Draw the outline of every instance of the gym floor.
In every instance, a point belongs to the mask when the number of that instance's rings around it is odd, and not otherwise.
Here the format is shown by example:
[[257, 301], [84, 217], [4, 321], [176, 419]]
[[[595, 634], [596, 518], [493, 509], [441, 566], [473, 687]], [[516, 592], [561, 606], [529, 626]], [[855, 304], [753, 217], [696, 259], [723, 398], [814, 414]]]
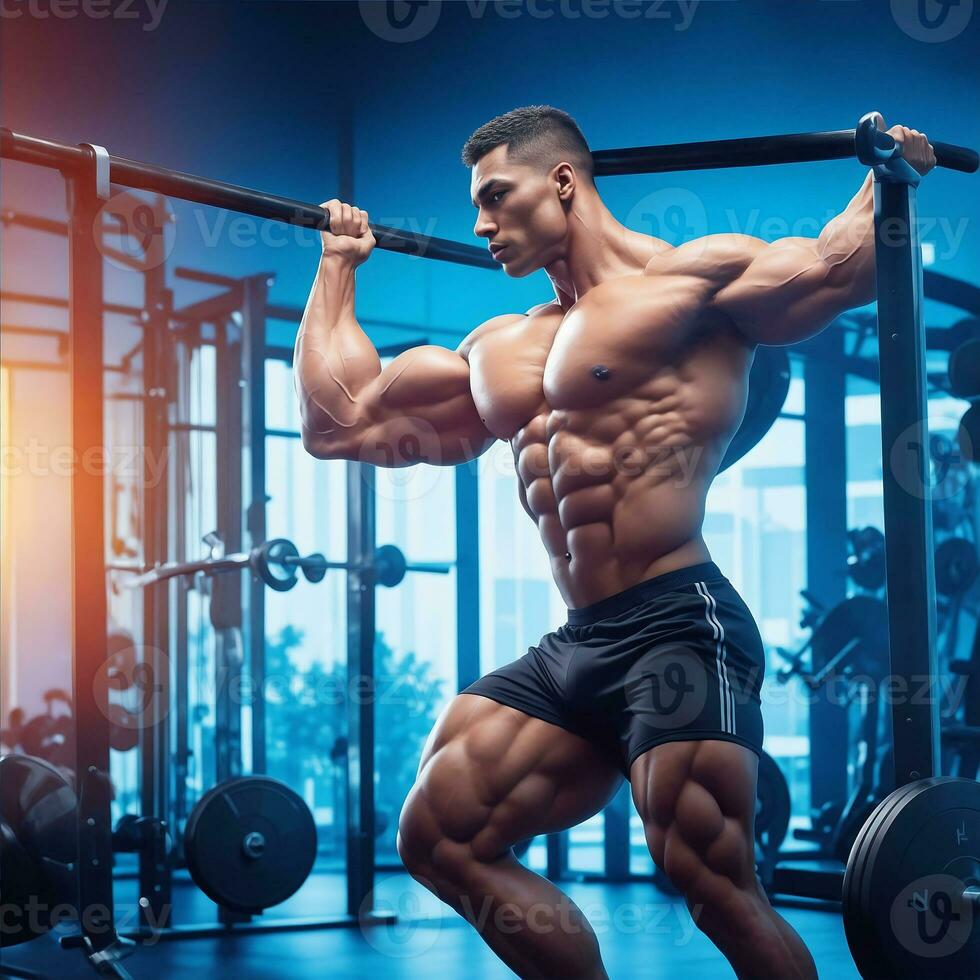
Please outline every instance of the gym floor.
[[[393, 980], [412, 980], [425, 976], [464, 976], [473, 980], [503, 980], [514, 975], [489, 950], [473, 929], [405, 874], [379, 875], [378, 893], [384, 905], [385, 892], [398, 895], [406, 920], [393, 927], [340, 927], [246, 934], [212, 939], [170, 940], [136, 951], [125, 966], [141, 978], [226, 975], [242, 980], [288, 976], [293, 980], [327, 975], [333, 980], [353, 980], [377, 973]], [[701, 980], [731, 978], [734, 972], [708, 939], [694, 928], [682, 902], [662, 895], [653, 885], [643, 882], [617, 883], [563, 883], [562, 888], [589, 916], [600, 942], [607, 971], [612, 978], [641, 975], [647, 980], [675, 980], [680, 976], [696, 976]], [[779, 905], [779, 911], [807, 941], [821, 976], [844, 980], [857, 980], [858, 975], [848, 952], [840, 914], [826, 909]], [[89, 978], [92, 974], [80, 953], [62, 951], [51, 936], [3, 954], [4, 963], [31, 969], [55, 978]], [[314, 875], [303, 889], [303, 908], [273, 910], [292, 915], [315, 915], [319, 898], [325, 910], [338, 907], [343, 878], [332, 875]], [[188, 899], [198, 895], [193, 912], [197, 922], [213, 921], [214, 906], [188, 884]], [[127, 902], [122, 902], [116, 913], [125, 913]]]

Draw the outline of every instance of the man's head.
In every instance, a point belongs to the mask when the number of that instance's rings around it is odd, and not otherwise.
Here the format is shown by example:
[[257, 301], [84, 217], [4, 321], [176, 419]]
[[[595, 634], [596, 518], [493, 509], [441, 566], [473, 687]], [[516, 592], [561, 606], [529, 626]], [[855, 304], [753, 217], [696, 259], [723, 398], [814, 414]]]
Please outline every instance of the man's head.
[[471, 197], [478, 210], [475, 233], [487, 239], [510, 276], [519, 277], [546, 266], [560, 255], [567, 233], [573, 195], [595, 193], [591, 151], [573, 117], [552, 106], [530, 106], [516, 109], [488, 121], [471, 135], [462, 149], [463, 164], [472, 168]]

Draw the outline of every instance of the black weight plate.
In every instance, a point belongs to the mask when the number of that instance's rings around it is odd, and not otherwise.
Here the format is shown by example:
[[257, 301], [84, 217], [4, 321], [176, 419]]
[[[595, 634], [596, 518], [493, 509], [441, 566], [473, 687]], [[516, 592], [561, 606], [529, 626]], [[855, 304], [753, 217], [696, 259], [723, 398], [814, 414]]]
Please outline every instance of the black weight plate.
[[880, 826], [911, 790], [908, 785], [899, 788], [881, 801], [857, 835], [847, 862], [842, 892], [845, 933], [853, 957], [859, 965], [864, 964], [864, 976], [874, 976], [875, 950], [875, 941], [872, 931], [872, 923], [865, 921], [861, 899], [867, 868], [866, 854]]
[[303, 559], [302, 570], [307, 581], [313, 584], [319, 583], [325, 576], [328, 569], [327, 561], [325, 557], [322, 553], [312, 553]]
[[5, 911], [3, 924], [0, 930], [0, 947], [6, 948], [30, 941], [47, 932], [50, 927], [50, 910], [58, 901], [50, 884], [7, 823], [0, 820], [0, 881], [2, 885], [2, 900]]
[[[287, 899], [302, 886], [313, 867], [317, 849], [316, 827], [311, 812], [301, 797], [283, 783], [263, 775], [230, 779], [206, 793], [191, 812], [185, 829], [184, 848], [188, 869], [199, 888], [219, 905], [248, 914], [256, 914]], [[246, 841], [253, 834], [260, 834], [264, 843], [257, 857], [246, 852]]]
[[299, 558], [298, 550], [293, 542], [284, 538], [276, 538], [265, 542], [258, 550], [258, 572], [263, 581], [275, 591], [284, 592], [291, 590], [297, 583], [297, 566], [284, 564], [285, 560]]
[[951, 537], [941, 543], [935, 550], [935, 582], [937, 592], [946, 597], [953, 597], [967, 591], [976, 579], [978, 572], [978, 560], [975, 546], [970, 542], [960, 537]]
[[879, 679], [887, 674], [888, 628], [887, 606], [882, 600], [869, 596], [857, 595], [842, 601], [830, 609], [814, 629], [811, 642], [817, 670], [829, 661], [854, 639], [859, 641], [843, 659], [836, 670], [837, 674], [847, 665], [856, 673]]
[[763, 752], [759, 762], [755, 824], [755, 838], [763, 848], [768, 857], [774, 857], [785, 838], [788, 831], [791, 811], [791, 800], [787, 782], [776, 761], [767, 753]]
[[889, 974], [879, 956], [879, 940], [869, 908], [867, 890], [870, 883], [870, 873], [874, 866], [873, 856], [893, 816], [917, 791], [918, 783], [911, 783], [899, 787], [881, 801], [858, 834], [848, 860], [844, 883], [844, 922], [848, 943], [856, 962], [862, 964], [866, 976], [886, 978]]
[[397, 546], [390, 544], [386, 544], [377, 548], [374, 554], [374, 563], [375, 577], [378, 584], [390, 588], [398, 585], [405, 577], [407, 566], [405, 556]]
[[883, 801], [860, 834], [849, 861], [844, 894], [845, 933], [859, 969], [863, 977], [980, 977], [980, 922], [971, 903], [962, 899], [963, 888], [980, 883], [980, 782], [938, 776], [901, 787]]
[[856, 584], [865, 589], [876, 590], [885, 583], [886, 576], [884, 535], [878, 528], [870, 526], [849, 530], [847, 534], [849, 550], [853, 553], [847, 558], [848, 574]]
[[[2, 823], [0, 886], [3, 904], [8, 907], [0, 934], [0, 946], [10, 946], [33, 938], [47, 929], [46, 916], [57, 905], [77, 906], [74, 875], [77, 799], [71, 786], [59, 771], [42, 759], [19, 755], [8, 755], [0, 758], [0, 816]], [[28, 900], [35, 904], [32, 914], [22, 907]]]
[[718, 472], [723, 472], [755, 447], [772, 427], [784, 405], [790, 387], [791, 373], [788, 355], [784, 348], [760, 346], [756, 350], [755, 357], [750, 372], [745, 411], [740, 425], [727, 449]]

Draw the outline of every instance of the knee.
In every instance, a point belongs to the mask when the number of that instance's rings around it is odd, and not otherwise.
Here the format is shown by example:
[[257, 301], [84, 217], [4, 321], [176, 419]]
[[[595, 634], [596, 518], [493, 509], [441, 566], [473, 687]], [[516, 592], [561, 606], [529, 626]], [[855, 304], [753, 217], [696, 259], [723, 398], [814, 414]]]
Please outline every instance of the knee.
[[469, 793], [441, 793], [433, 780], [417, 781], [408, 794], [399, 818], [396, 846], [400, 858], [411, 875], [431, 881], [458, 882], [464, 880], [474, 864], [482, 860], [487, 832], [486, 819], [481, 807], [469, 802]]
[[402, 808], [399, 819], [396, 837], [396, 850], [407, 871], [414, 876], [423, 875], [431, 868], [432, 858], [438, 842], [438, 829], [435, 825], [435, 816], [419, 792], [417, 783], [410, 791]]

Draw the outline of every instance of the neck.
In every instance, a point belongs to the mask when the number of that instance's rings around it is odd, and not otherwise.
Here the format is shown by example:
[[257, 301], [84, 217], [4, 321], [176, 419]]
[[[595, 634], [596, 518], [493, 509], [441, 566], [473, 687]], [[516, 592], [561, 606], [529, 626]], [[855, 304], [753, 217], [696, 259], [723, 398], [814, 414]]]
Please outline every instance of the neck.
[[606, 280], [640, 273], [653, 255], [669, 246], [664, 242], [630, 230], [614, 218], [596, 193], [575, 195], [569, 214], [569, 227], [562, 254], [545, 267], [562, 309], [566, 311], [594, 286]]

